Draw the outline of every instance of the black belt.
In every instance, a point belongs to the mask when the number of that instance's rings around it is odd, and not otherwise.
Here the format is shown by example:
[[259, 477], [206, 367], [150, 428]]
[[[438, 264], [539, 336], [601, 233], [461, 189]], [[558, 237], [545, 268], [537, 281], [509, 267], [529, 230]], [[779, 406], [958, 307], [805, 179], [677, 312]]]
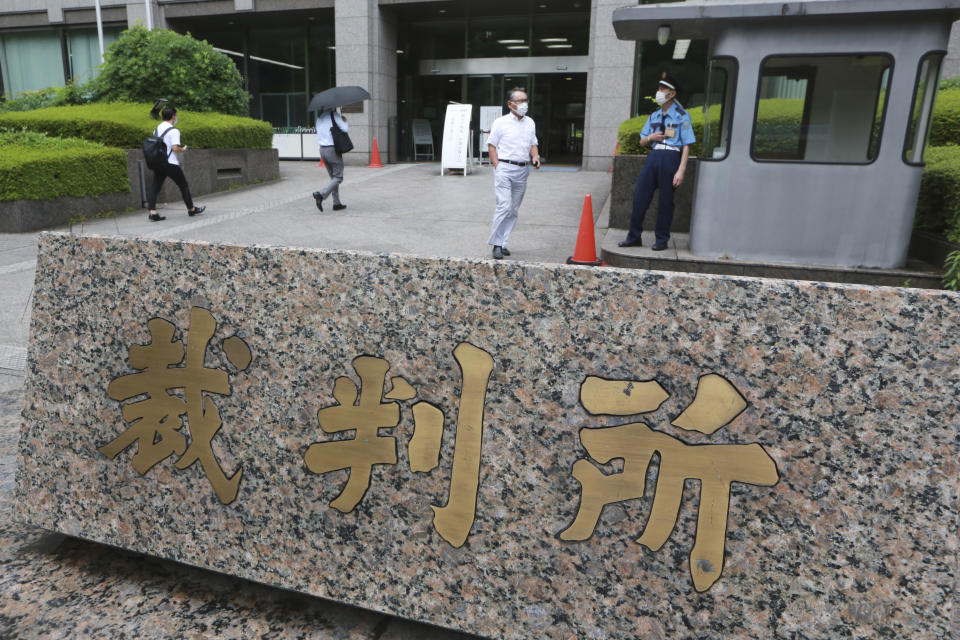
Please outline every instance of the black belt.
[[504, 162], [511, 164], [522, 167], [526, 166], [527, 162], [519, 162], [507, 159], [502, 159], [502, 158], [498, 160]]

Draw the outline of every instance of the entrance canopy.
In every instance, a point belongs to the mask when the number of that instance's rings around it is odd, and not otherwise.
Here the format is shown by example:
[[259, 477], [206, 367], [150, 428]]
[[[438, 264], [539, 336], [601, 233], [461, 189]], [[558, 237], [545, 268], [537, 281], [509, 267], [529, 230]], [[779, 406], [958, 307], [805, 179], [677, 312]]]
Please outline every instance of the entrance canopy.
[[700, 256], [844, 266], [899, 267], [906, 261], [932, 108], [952, 22], [960, 18], [960, 0], [815, 0], [780, 2], [742, 0], [738, 2], [702, 1], [621, 8], [613, 13], [614, 28], [620, 39], [648, 40], [705, 39], [710, 41], [705, 122], [691, 226], [691, 250]]

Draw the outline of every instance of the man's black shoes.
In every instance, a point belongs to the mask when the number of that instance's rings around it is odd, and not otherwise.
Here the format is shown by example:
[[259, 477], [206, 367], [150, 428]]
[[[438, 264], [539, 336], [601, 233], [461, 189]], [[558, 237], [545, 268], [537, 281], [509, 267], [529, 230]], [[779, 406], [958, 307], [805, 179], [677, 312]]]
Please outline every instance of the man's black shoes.
[[158, 222], [166, 219], [167, 218], [156, 213], [152, 214], [151, 213], [148, 217], [149, 220], [154, 222]]
[[642, 246], [642, 240], [638, 238], [639, 239], [633, 240], [625, 240], [618, 242], [618, 247], [629, 247]]
[[347, 205], [343, 204], [334, 204], [333, 206], [333, 210], [338, 211], [347, 208]]
[[655, 251], [662, 251], [667, 249], [668, 245], [665, 243], [657, 243], [653, 245], [652, 250]]
[[501, 247], [501, 252], [503, 256], [510, 256], [511, 254], [511, 252], [504, 246], [505, 247]]
[[190, 217], [202, 214], [205, 210], [206, 206], [197, 206], [199, 207], [195, 207], [191, 210], [188, 210], [188, 214]]
[[502, 247], [498, 246], [494, 246], [492, 253], [493, 258], [496, 259], [502, 259], [504, 255], [502, 248]]
[[312, 194], [315, 199], [317, 208], [322, 212], [323, 210], [322, 202], [323, 200], [323, 195], [318, 191], [316, 191]]

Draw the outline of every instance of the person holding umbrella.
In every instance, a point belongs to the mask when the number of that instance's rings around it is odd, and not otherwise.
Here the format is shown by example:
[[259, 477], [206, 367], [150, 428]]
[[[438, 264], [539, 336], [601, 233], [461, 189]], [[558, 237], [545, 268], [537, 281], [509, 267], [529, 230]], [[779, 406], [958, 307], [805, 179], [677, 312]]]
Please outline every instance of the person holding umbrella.
[[339, 187], [343, 180], [343, 174], [344, 164], [342, 155], [335, 146], [331, 129], [335, 125], [345, 132], [350, 129], [346, 120], [337, 109], [330, 109], [319, 112], [316, 121], [317, 136], [320, 154], [330, 178], [329, 182], [321, 190], [313, 192], [317, 207], [322, 213], [323, 209], [323, 200], [333, 194], [333, 210], [344, 210], [347, 206], [340, 201]]
[[343, 153], [353, 148], [347, 133], [349, 126], [346, 120], [337, 109], [341, 106], [356, 103], [370, 98], [370, 94], [364, 89], [354, 86], [334, 87], [314, 95], [307, 110], [317, 112], [316, 127], [320, 154], [330, 178], [328, 184], [318, 191], [313, 192], [317, 208], [323, 212], [323, 201], [332, 195], [334, 210], [346, 209], [339, 196], [339, 187], [343, 180]]

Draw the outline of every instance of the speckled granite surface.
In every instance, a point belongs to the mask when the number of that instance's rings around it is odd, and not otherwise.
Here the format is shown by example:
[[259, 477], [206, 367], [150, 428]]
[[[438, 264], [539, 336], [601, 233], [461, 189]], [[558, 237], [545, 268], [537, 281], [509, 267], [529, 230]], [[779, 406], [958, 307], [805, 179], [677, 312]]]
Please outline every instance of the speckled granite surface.
[[301, 594], [260, 585], [248, 581], [54, 533], [12, 521], [16, 445], [20, 430], [21, 389], [0, 392], [0, 637], [5, 640], [66, 639], [203, 639], [207, 638], [297, 640], [320, 638], [327, 640], [471, 640], [470, 636], [393, 618]]
[[[52, 530], [406, 617], [501, 638], [953, 638], [958, 633], [958, 401], [954, 390], [960, 367], [958, 295], [937, 292], [564, 267], [45, 235], [41, 240], [26, 390], [27, 418], [17, 473], [18, 518]], [[697, 534], [699, 483], [687, 481], [676, 529], [657, 551], [636, 543], [652, 508], [658, 465], [650, 464], [644, 496], [606, 506], [591, 538], [580, 542], [559, 539], [578, 513], [581, 485], [572, 473], [576, 461], [589, 458], [579, 432], [639, 421], [687, 445], [760, 444], [776, 465], [779, 481], [773, 486], [734, 483], [731, 490], [721, 576], [702, 594], [693, 585], [689, 556]], [[243, 470], [235, 500], [222, 503], [199, 461], [178, 470], [182, 449], [141, 475], [133, 467], [136, 444], [111, 459], [97, 451], [132, 426], [120, 413], [146, 396], [120, 402], [107, 395], [111, 380], [132, 374], [129, 346], [150, 343], [147, 320], [160, 317], [186, 333], [193, 307], [209, 309], [217, 324], [204, 365], [225, 371], [231, 393], [207, 396], [205, 420], [214, 404], [223, 423], [211, 441], [213, 458], [227, 476]], [[303, 459], [310, 444], [349, 437], [324, 433], [317, 411], [335, 405], [334, 380], [341, 375], [360, 382], [350, 363], [363, 354], [380, 357], [446, 417], [438, 469], [411, 472], [412, 399], [399, 400], [399, 425], [378, 435], [396, 437], [397, 464], [375, 464], [360, 503], [347, 514], [328, 506], [347, 483], [347, 472], [311, 473]], [[453, 350], [465, 341], [490, 354], [494, 366], [487, 384], [476, 515], [463, 547], [450, 546], [434, 527], [431, 505], [444, 505], [450, 490], [461, 375]], [[579, 394], [586, 377], [658, 382], [669, 397], [657, 408], [638, 416], [590, 414]], [[692, 403], [701, 375], [720, 374], [748, 401], [747, 409], [711, 436], [669, 424]], [[235, 334], [249, 345], [253, 358], [245, 372], [228, 362], [224, 339]], [[629, 466], [614, 461], [602, 468], [605, 474], [627, 473]]]

